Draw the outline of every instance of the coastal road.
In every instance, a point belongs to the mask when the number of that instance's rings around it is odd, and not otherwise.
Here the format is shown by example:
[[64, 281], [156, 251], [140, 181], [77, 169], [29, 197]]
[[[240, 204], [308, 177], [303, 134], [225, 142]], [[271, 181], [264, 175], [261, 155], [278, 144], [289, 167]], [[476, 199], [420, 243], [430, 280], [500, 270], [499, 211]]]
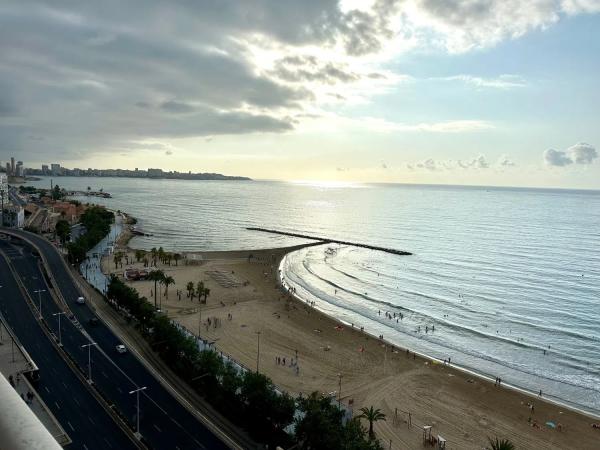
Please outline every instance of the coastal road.
[[[117, 425], [66, 363], [43, 331], [35, 318], [15, 280], [4, 257], [0, 254], [0, 306], [5, 319], [40, 370], [40, 379], [36, 386], [38, 393], [72, 440], [69, 449], [136, 449], [135, 445]], [[0, 240], [0, 247], [13, 261], [22, 257], [19, 249], [8, 247], [4, 241]]]
[[[80, 294], [74, 281], [64, 264], [62, 258], [51, 244], [39, 236], [23, 233], [29, 239], [43, 252], [58, 288], [83, 329], [84, 333], [67, 320], [63, 320], [62, 339], [65, 348], [82, 367], [87, 369], [88, 363], [87, 348], [80, 348], [91, 340], [97, 344], [92, 350], [92, 379], [99, 389], [131, 423], [135, 423], [136, 406], [135, 396], [128, 393], [138, 387], [147, 387], [140, 396], [140, 431], [146, 441], [154, 448], [172, 448], [187, 449], [191, 448], [224, 449], [228, 447], [200, 422], [184, 407], [173, 396], [132, 353], [118, 354], [114, 348], [121, 343], [108, 327], [101, 323], [95, 326], [90, 324], [90, 319], [96, 315], [86, 305], [79, 305], [75, 301]], [[29, 255], [14, 261], [14, 265], [33, 299], [36, 300], [38, 294], [34, 292], [40, 288], [40, 279], [42, 275], [38, 266], [38, 261], [30, 251]], [[45, 316], [60, 311], [48, 292], [42, 293], [42, 312]], [[58, 331], [57, 321], [47, 322]]]

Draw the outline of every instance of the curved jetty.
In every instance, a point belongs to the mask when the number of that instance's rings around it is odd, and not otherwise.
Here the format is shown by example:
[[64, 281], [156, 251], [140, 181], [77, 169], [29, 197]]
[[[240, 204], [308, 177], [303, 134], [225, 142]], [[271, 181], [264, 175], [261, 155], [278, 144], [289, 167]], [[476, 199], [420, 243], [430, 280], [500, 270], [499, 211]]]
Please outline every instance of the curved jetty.
[[245, 229], [252, 231], [257, 231], [294, 237], [319, 241], [326, 243], [335, 243], [345, 245], [349, 245], [368, 249], [380, 251], [397, 255], [412, 255], [411, 252], [365, 244], [319, 237], [301, 234], [263, 228], [257, 227], [248, 227]]

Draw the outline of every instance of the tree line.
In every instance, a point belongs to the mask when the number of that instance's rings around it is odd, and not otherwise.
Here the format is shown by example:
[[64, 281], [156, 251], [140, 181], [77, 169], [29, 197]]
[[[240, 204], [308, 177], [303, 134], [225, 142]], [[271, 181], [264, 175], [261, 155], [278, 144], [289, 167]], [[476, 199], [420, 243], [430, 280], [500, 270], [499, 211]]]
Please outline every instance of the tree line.
[[99, 243], [110, 231], [110, 226], [114, 221], [114, 213], [108, 210], [103, 207], [94, 205], [89, 207], [81, 216], [80, 222], [85, 228], [86, 232], [80, 236], [73, 242], [67, 245], [69, 261], [72, 263], [79, 263], [86, 258], [86, 253]]
[[[331, 402], [330, 397], [314, 393], [307, 397], [292, 398], [289, 394], [278, 392], [271, 379], [260, 373], [240, 370], [236, 365], [226, 361], [214, 350], [199, 350], [195, 338], [188, 336], [175, 326], [167, 316], [156, 311], [155, 307], [135, 290], [113, 275], [108, 286], [107, 297], [112, 303], [128, 313], [142, 335], [170, 368], [230, 421], [244, 428], [256, 440], [273, 448], [277, 445], [286, 447], [294, 445], [299, 449], [317, 449], [383, 450], [381, 444], [373, 432], [372, 425], [375, 421], [385, 420], [385, 415], [375, 408], [365, 409], [356, 418], [344, 421], [344, 412]], [[369, 431], [361, 424], [361, 418], [370, 423]]]

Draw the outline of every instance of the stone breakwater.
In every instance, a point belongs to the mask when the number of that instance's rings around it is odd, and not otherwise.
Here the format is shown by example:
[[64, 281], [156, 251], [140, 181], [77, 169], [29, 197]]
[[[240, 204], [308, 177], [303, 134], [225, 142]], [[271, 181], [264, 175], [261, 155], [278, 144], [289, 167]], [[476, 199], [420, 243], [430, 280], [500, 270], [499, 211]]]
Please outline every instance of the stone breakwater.
[[325, 244], [331, 243], [354, 246], [388, 253], [398, 255], [411, 255], [413, 253], [396, 249], [377, 246], [368, 244], [351, 242], [320, 237], [296, 233], [287, 232], [259, 227], [248, 227], [247, 230], [253, 231], [257, 231], [288, 236], [319, 241]]

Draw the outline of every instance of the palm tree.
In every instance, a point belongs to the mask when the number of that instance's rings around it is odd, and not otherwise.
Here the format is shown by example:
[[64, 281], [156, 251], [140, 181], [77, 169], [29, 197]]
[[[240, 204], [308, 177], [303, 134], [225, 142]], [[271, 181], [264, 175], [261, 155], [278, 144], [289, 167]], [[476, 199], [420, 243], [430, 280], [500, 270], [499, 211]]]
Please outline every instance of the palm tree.
[[195, 287], [194, 289], [194, 283], [191, 281], [187, 283], [186, 288], [188, 292], [188, 297], [190, 297], [193, 301]]
[[181, 259], [181, 255], [178, 253], [174, 253], [173, 256], [173, 258], [175, 262], [176, 266], [178, 266], [178, 260]]
[[153, 265], [156, 266], [157, 250], [154, 246], [151, 250], [151, 258], [153, 261]]
[[136, 250], [135, 253], [135, 257], [137, 262], [140, 262], [141, 259], [144, 258], [144, 257], [146, 253], [144, 250]]
[[164, 265], [165, 253], [163, 248], [161, 245], [158, 250], [158, 258]]
[[203, 281], [200, 281], [197, 283], [197, 287], [196, 291], [200, 302], [202, 297], [203, 297], [205, 289]]
[[373, 424], [378, 421], [383, 420], [381, 421], [386, 421], [386, 414], [382, 413], [380, 409], [374, 409], [372, 405], [370, 408], [364, 407], [360, 409], [361, 414], [356, 417], [361, 419], [366, 419], [369, 423], [369, 437], [372, 441], [374, 438]]
[[160, 282], [164, 279], [164, 272], [161, 270], [155, 270], [151, 272], [150, 273], [148, 277], [149, 280], [154, 281], [154, 296], [155, 310], [157, 306], [157, 283]]
[[168, 300], [168, 287], [176, 282], [172, 276], [165, 276], [161, 282], [165, 287], [165, 296]]
[[[122, 261], [123, 254], [120, 252], [115, 252], [113, 260], [115, 264], [115, 269], [118, 269], [118, 266]], [[121, 265], [122, 267], [122, 264]]]
[[488, 441], [490, 448], [490, 450], [515, 450], [515, 448], [514, 444], [510, 441], [506, 439], [500, 439], [497, 437], [493, 439], [488, 437]]
[[204, 291], [204, 301], [205, 299], [204, 303], [206, 303], [207, 302], [207, 298], [210, 293], [210, 289], [209, 288], [205, 288]]

